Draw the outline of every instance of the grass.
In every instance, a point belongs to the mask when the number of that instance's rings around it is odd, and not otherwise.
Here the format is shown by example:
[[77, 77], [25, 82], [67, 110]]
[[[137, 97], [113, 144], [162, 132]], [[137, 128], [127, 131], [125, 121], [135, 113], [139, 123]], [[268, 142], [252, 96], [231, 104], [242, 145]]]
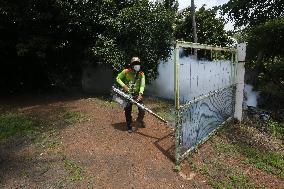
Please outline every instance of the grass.
[[14, 136], [22, 136], [31, 134], [35, 131], [34, 122], [28, 117], [24, 115], [20, 114], [10, 113], [11, 114], [1, 115], [0, 118], [0, 140], [4, 140]]
[[[50, 153], [54, 153], [56, 154], [58, 149], [62, 149], [65, 145], [61, 143], [59, 136], [59, 132], [62, 127], [75, 124], [75, 123], [82, 122], [87, 120], [87, 117], [82, 113], [69, 110], [63, 107], [57, 109], [53, 112], [51, 112], [51, 117], [50, 115], [49, 119], [43, 121], [44, 117], [39, 117], [35, 116], [36, 120], [34, 121], [40, 122], [46, 124], [41, 126], [46, 129], [42, 129], [41, 131], [36, 131], [33, 142], [39, 151], [47, 151]], [[72, 162], [66, 161], [64, 164], [64, 166], [71, 169], [72, 167]], [[77, 176], [73, 176], [75, 177], [70, 180], [77, 180]]]
[[84, 116], [85, 115], [79, 112], [75, 112], [67, 111], [63, 114], [65, 115], [63, 116], [66, 123], [71, 124], [73, 124], [77, 122], [81, 122], [85, 120], [87, 118]]
[[233, 173], [228, 176], [220, 180], [221, 181], [214, 179], [210, 179], [209, 183], [210, 183], [213, 188], [221, 189], [226, 188], [228, 189], [241, 188], [245, 189], [246, 187], [247, 189], [258, 188], [252, 183], [251, 183], [249, 178], [243, 173]]
[[269, 133], [273, 134], [272, 135], [272, 136], [282, 139], [284, 139], [284, 123], [280, 123], [272, 120], [270, 120], [267, 125]]
[[267, 151], [263, 151], [258, 149], [247, 146], [239, 146], [238, 150], [246, 157], [245, 163], [252, 165], [257, 168], [264, 171], [275, 175], [279, 177], [283, 180], [284, 180], [284, 158], [281, 154], [274, 152]]
[[238, 141], [234, 143], [226, 139], [223, 135], [225, 131], [226, 132], [231, 132], [229, 128], [227, 129], [222, 131], [223, 133], [221, 133], [217, 136], [213, 138], [212, 142], [216, 152], [221, 153], [226, 156], [228, 156], [240, 159], [241, 159], [242, 156], [244, 158], [243, 163], [251, 165], [258, 169], [259, 169], [277, 176], [283, 180], [284, 180], [284, 155], [279, 152], [265, 149], [262, 149], [258, 147], [254, 147], [250, 145], [244, 141]]
[[52, 129], [52, 130], [47, 131], [40, 134], [36, 137], [35, 142], [36, 146], [42, 149], [54, 149], [59, 146], [60, 146], [60, 143], [57, 137], [58, 134], [56, 130]]
[[173, 102], [167, 101], [168, 100], [159, 99], [149, 98], [145, 100], [145, 103], [146, 107], [152, 107], [149, 109], [151, 109], [160, 116], [169, 122], [172, 123], [175, 121], [174, 106]]
[[193, 166], [197, 168], [197, 172], [198, 171], [207, 177], [209, 185], [213, 187], [214, 188], [219, 189], [228, 188], [226, 189], [235, 188], [256, 188], [256, 187], [244, 173], [240, 170], [231, 166], [229, 166], [217, 160], [211, 160], [206, 163], [202, 164], [201, 166], [195, 165]]
[[224, 140], [221, 138], [215, 138], [214, 145], [216, 151], [220, 153], [222, 153], [226, 156], [228, 156], [241, 159], [239, 158], [243, 155], [245, 159], [243, 161], [244, 163], [249, 164], [255, 167], [268, 173], [274, 174], [275, 175], [284, 180], [284, 157], [280, 154], [279, 153], [267, 150], [261, 150], [243, 143], [239, 143], [233, 144], [228, 141]]
[[[60, 143], [56, 139], [57, 130], [56, 125], [61, 125], [62, 121], [68, 125], [71, 125], [75, 123], [84, 121], [88, 118], [83, 114], [84, 113], [71, 111], [64, 108], [60, 108], [55, 114], [56, 116], [51, 119], [53, 120], [46, 120], [40, 116], [25, 115], [18, 113], [11, 113], [5, 114], [0, 116], [0, 140], [6, 140], [12, 137], [19, 137], [17, 136], [26, 137], [31, 137], [35, 142], [39, 146], [45, 148], [55, 148]], [[47, 125], [53, 123], [51, 127]], [[42, 130], [40, 127], [38, 126], [42, 126]]]
[[99, 104], [110, 108], [121, 107], [118, 103], [113, 100], [112, 99], [110, 96], [107, 97], [101, 96], [100, 97], [92, 98], [89, 100], [97, 102]]
[[82, 169], [83, 171], [82, 167], [79, 166], [76, 162], [71, 160], [65, 159], [64, 162], [64, 167], [67, 172], [68, 172], [69, 176], [69, 180], [72, 181], [80, 181], [84, 179], [82, 175]]
[[87, 119], [86, 115], [80, 112], [72, 111], [69, 110], [65, 108], [60, 108], [59, 107], [58, 112], [60, 116], [64, 121], [66, 123], [69, 125], [72, 125], [76, 123], [86, 121]]
[[[218, 134], [214, 136], [208, 141], [212, 147], [212, 151], [210, 155], [201, 157], [200, 154], [192, 154], [188, 157], [188, 161], [193, 171], [198, 172], [206, 177], [210, 186], [214, 188], [267, 188], [264, 186], [257, 185], [258, 182], [254, 180], [253, 176], [247, 173], [243, 167], [247, 167], [250, 166], [265, 172], [268, 174], [272, 174], [276, 176], [280, 179], [284, 180], [284, 156], [280, 154], [280, 152], [269, 150], [265, 150], [258, 147], [254, 147], [250, 145], [244, 141], [239, 140], [235, 141], [231, 141], [227, 136], [228, 132], [233, 135], [238, 133], [231, 133], [232, 131], [229, 126], [224, 129], [220, 129]], [[199, 159], [203, 161], [195, 161]], [[245, 140], [244, 138], [241, 140]], [[197, 155], [197, 159], [195, 158]]]
[[62, 122], [68, 125], [72, 125], [78, 122], [86, 121], [87, 117], [83, 113], [79, 112], [71, 111], [65, 108], [60, 108], [50, 114], [52, 116], [47, 115], [44, 117], [41, 115], [34, 114], [30, 115], [26, 115], [19, 113], [11, 113], [0, 115], [0, 140], [6, 140], [13, 137], [27, 137], [33, 140], [38, 147], [44, 148], [53, 149], [59, 146], [59, 141], [56, 137], [58, 133], [57, 129], [62, 127]]
[[212, 141], [215, 149], [217, 153], [222, 153], [227, 156], [233, 157], [237, 157], [240, 156], [239, 152], [237, 148], [237, 145], [231, 144], [229, 141], [225, 140], [219, 136], [214, 136], [211, 141]]

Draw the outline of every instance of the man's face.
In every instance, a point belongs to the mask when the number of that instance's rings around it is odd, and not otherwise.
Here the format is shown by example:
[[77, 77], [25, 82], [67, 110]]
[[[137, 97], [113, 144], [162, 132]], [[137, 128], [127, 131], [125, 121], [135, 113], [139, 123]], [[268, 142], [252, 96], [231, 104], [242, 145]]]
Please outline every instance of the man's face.
[[136, 71], [140, 71], [141, 67], [141, 66], [140, 62], [134, 62], [133, 69]]

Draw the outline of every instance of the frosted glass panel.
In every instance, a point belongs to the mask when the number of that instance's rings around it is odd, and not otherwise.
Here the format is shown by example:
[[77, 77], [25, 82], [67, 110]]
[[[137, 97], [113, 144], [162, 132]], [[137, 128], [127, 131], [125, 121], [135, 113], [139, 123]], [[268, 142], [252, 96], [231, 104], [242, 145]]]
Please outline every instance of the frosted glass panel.
[[210, 92], [230, 86], [232, 83], [232, 73], [234, 69], [233, 65], [230, 61], [226, 60], [210, 61], [206, 61], [196, 60], [190, 57], [185, 57], [179, 60], [180, 66], [180, 95], [181, 105], [195, 98], [209, 93]]

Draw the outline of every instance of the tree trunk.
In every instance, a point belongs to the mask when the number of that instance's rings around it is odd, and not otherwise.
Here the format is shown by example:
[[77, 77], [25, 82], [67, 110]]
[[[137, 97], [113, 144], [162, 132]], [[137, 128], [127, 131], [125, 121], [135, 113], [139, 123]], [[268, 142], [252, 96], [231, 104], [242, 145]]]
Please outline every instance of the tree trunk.
[[[194, 0], [191, 0], [191, 11], [192, 21], [193, 37], [193, 42], [196, 43], [197, 43], [198, 40], [197, 35], [196, 23], [195, 16], [195, 9]], [[197, 55], [197, 51], [198, 50], [194, 49], [194, 55]]]

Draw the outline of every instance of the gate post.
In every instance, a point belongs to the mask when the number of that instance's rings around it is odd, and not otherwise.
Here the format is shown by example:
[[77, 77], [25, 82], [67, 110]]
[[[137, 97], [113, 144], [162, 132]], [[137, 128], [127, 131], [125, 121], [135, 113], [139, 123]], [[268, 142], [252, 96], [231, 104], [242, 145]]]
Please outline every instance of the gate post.
[[176, 42], [174, 50], [174, 81], [175, 79], [174, 85], [175, 103], [175, 140], [176, 138], [175, 145], [175, 157], [176, 163], [175, 170], [179, 172], [180, 170], [180, 129], [181, 129], [180, 126], [180, 85], [179, 66], [179, 46], [178, 42]]
[[246, 43], [239, 43], [241, 44], [237, 44], [237, 55], [236, 74], [236, 90], [235, 107], [234, 118], [241, 122], [242, 120], [242, 114], [243, 109], [242, 109], [244, 93], [244, 84], [245, 66], [246, 48]]

